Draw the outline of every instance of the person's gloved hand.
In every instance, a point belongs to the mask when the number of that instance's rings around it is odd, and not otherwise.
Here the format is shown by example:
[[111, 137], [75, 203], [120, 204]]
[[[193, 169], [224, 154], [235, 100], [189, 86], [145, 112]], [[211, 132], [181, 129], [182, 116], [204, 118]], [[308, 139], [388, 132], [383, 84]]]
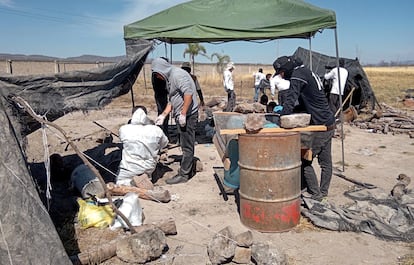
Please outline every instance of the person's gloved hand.
[[279, 106], [275, 106], [273, 110], [273, 112], [278, 113], [279, 113], [283, 110], [283, 106], [277, 105]]
[[186, 115], [180, 114], [178, 118], [178, 122], [181, 127], [184, 127], [186, 124]]
[[156, 118], [155, 123], [155, 125], [161, 125], [163, 124], [166, 117], [166, 116], [167, 115], [161, 114]]

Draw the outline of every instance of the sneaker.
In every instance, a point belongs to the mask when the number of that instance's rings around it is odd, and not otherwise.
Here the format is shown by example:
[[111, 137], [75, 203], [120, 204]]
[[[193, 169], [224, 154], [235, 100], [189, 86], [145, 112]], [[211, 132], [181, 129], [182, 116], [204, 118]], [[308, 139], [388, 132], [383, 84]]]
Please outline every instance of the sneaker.
[[308, 191], [307, 192], [305, 188], [305, 191], [304, 191], [301, 193], [302, 197], [307, 198], [311, 198], [312, 196]]
[[328, 199], [325, 195], [323, 198], [322, 196], [322, 200], [320, 202], [323, 204], [328, 204]]
[[321, 202], [323, 200], [324, 196], [320, 194], [314, 194], [316, 195], [312, 195], [310, 198], [319, 202]]
[[175, 176], [171, 178], [166, 180], [165, 182], [168, 184], [175, 184], [184, 183], [188, 181], [188, 178], [185, 177], [180, 175], [175, 175]]

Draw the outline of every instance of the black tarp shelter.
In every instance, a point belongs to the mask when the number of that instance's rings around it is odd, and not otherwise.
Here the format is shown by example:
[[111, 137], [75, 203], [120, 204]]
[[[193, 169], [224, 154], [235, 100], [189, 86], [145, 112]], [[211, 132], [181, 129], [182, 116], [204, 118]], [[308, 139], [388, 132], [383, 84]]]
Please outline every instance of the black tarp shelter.
[[[358, 59], [340, 58], [344, 60], [345, 66], [348, 72], [347, 84], [344, 93], [344, 97], [347, 97], [352, 88], [356, 88], [350, 98], [351, 104], [358, 111], [364, 108], [367, 108], [373, 110], [375, 106], [376, 100], [375, 96], [365, 72], [360, 64]], [[321, 53], [313, 52], [312, 53], [307, 49], [300, 47], [294, 52], [293, 56], [302, 60], [306, 66], [310, 66], [312, 64], [314, 73], [321, 77], [323, 77], [326, 72], [335, 67], [336, 63], [336, 57], [326, 55]], [[345, 107], [349, 105], [346, 101]], [[310, 56], [312, 56], [312, 60], [310, 60]]]

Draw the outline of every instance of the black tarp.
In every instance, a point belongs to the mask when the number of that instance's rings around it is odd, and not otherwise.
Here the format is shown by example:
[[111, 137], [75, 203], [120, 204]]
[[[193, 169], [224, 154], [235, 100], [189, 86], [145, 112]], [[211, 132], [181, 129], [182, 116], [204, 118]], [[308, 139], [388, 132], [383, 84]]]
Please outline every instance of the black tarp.
[[[13, 95], [23, 98], [33, 109], [38, 115], [45, 115], [49, 121], [53, 121], [67, 113], [77, 110], [86, 110], [99, 109], [105, 106], [114, 98], [125, 94], [129, 92], [145, 62], [147, 56], [152, 47], [152, 42], [144, 40], [140, 40], [136, 45], [136, 51], [133, 56], [114, 64], [91, 70], [65, 72], [56, 74], [41, 75], [14, 76], [10, 75], [0, 76], [0, 81], [1, 95], [6, 98]], [[39, 124], [33, 120], [24, 113], [18, 113], [23, 120], [22, 124], [27, 125], [24, 129], [26, 134], [38, 128]]]
[[[353, 92], [351, 104], [358, 110], [365, 108], [374, 109], [376, 101], [375, 96], [365, 72], [360, 64], [358, 59], [341, 58], [345, 63], [345, 67], [348, 71], [347, 85], [344, 94], [345, 98], [354, 86], [356, 90]], [[328, 71], [336, 66], [336, 57], [326, 55], [312, 51], [312, 53], [304, 48], [300, 47], [295, 52], [293, 56], [302, 60], [305, 66], [310, 67], [310, 54], [312, 54], [312, 71], [316, 74], [321, 77]]]
[[10, 96], [17, 95], [26, 100], [36, 113], [45, 115], [50, 122], [74, 110], [87, 110], [100, 108], [109, 103], [112, 99], [128, 92], [132, 87], [152, 46], [151, 42], [143, 41], [140, 52], [133, 57], [117, 64], [90, 71], [78, 71], [52, 75], [30, 76], [0, 76], [0, 83], [0, 145], [0, 205], [1, 209], [0, 222], [0, 264], [4, 265], [11, 264], [45, 264], [55, 265], [72, 264], [69, 259], [46, 209], [40, 199], [29, 171], [23, 147], [24, 135], [36, 129], [39, 125], [33, 122], [27, 114], [20, 110], [18, 106], [10, 101]]

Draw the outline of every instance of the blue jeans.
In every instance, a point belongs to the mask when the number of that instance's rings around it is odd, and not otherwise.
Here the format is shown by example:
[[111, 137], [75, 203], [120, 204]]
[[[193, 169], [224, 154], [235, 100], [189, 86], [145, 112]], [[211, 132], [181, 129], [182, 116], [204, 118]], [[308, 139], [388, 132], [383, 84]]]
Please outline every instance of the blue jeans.
[[259, 94], [259, 89], [260, 91], [259, 86], [260, 85], [255, 85], [254, 90], [255, 88], [254, 102], [258, 102]]

